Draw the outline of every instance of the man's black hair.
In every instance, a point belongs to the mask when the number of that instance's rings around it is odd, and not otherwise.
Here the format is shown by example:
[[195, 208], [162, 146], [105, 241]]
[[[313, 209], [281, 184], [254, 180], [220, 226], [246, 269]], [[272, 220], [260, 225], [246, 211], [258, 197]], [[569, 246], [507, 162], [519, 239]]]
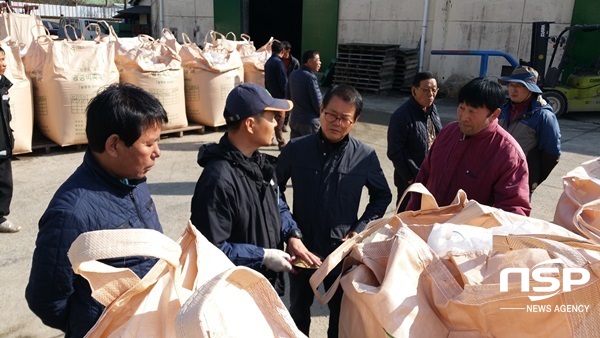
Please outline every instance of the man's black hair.
[[88, 141], [88, 146], [91, 151], [102, 153], [105, 149], [105, 143], [110, 135], [115, 134], [128, 146], [132, 146], [148, 128], [168, 122], [167, 113], [157, 98], [143, 89], [127, 83], [109, 85], [90, 101], [86, 110], [86, 133]]
[[502, 105], [505, 99], [504, 96], [504, 90], [501, 85], [494, 81], [482, 78], [474, 78], [461, 88], [458, 94], [458, 104], [465, 103], [470, 106], [478, 108], [483, 107], [487, 108], [492, 113]]
[[283, 50], [289, 50], [291, 49], [291, 45], [290, 42], [286, 41], [281, 41]]
[[432, 73], [425, 71], [427, 72], [420, 72], [416, 74], [413, 80], [412, 86], [414, 87], [418, 87], [420, 86], [420, 82], [424, 80], [435, 79]]
[[303, 53], [301, 62], [303, 63], [301, 64], [306, 64], [309, 60], [315, 58], [319, 53], [318, 51], [314, 50], [308, 50]]
[[363, 102], [361, 94], [353, 87], [349, 85], [342, 84], [334, 86], [326, 93], [323, 99], [323, 107], [326, 107], [330, 100], [335, 96], [339, 98], [346, 103], [353, 104], [355, 108], [355, 113], [354, 120], [359, 117], [362, 111], [363, 106]]
[[283, 49], [283, 45], [280, 41], [274, 40], [272, 43], [271, 48], [272, 54], [276, 54], [276, 55], [281, 53]]

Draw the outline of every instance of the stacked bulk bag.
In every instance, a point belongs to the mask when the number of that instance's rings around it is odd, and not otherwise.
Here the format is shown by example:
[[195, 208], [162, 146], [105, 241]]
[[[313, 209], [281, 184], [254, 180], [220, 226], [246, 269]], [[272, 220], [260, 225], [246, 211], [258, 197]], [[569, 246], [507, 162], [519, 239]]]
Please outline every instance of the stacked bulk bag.
[[240, 53], [243, 56], [251, 54], [255, 52], [256, 52], [256, 47], [255, 49], [254, 43], [249, 35], [242, 33], [240, 36], [243, 40], [238, 42], [236, 48]]
[[264, 46], [256, 50], [249, 36], [243, 34], [242, 37], [249, 43], [237, 45], [240, 52], [244, 68], [244, 74], [245, 82], [249, 82], [257, 84], [265, 88], [264, 65], [271, 55], [271, 46], [274, 40], [272, 37]]
[[[238, 41], [234, 33], [233, 32], [229, 32], [225, 35], [215, 31], [210, 31], [205, 37], [205, 42], [202, 50], [209, 50], [212, 48], [216, 48], [220, 50], [225, 50], [229, 52], [236, 51], [236, 49], [239, 53], [239, 45], [245, 45], [245, 41]], [[244, 68], [240, 67], [238, 70], [241, 84], [246, 81], [244, 75]], [[207, 42], [206, 39], [209, 34], [212, 42]], [[229, 38], [231, 35], [231, 39]]]
[[13, 149], [13, 154], [28, 153], [32, 151], [33, 117], [33, 112], [32, 89], [30, 80], [27, 78], [23, 62], [20, 56], [20, 52], [19, 47], [15, 41], [6, 39], [0, 42], [0, 45], [5, 52], [7, 67], [4, 75], [11, 81], [13, 85], [9, 90], [10, 98], [10, 105], [12, 117], [10, 124], [15, 141]]
[[85, 111], [90, 100], [103, 88], [119, 81], [119, 75], [114, 61], [115, 53], [115, 43], [106, 39], [100, 39], [100, 27], [96, 24], [90, 24], [96, 26], [98, 37], [93, 41], [87, 41], [82, 39], [54, 41], [48, 36], [41, 36], [33, 43], [27, 53], [25, 65], [27, 74], [32, 81], [34, 92], [34, 107], [36, 123], [40, 130], [47, 138], [61, 146], [80, 144], [87, 144]]
[[160, 41], [177, 52], [178, 53], [179, 53], [182, 47], [180, 43], [177, 40], [174, 34], [167, 28], [163, 28], [162, 32], [162, 36], [160, 39]]
[[183, 69], [181, 65], [181, 59], [176, 50], [169, 46], [163, 39], [154, 41], [151, 37], [142, 35], [137, 38], [127, 39], [128, 40], [117, 38], [115, 61], [119, 73], [120, 81], [132, 84], [142, 88], [154, 95], [162, 104], [168, 114], [168, 122], [162, 126], [162, 130], [170, 130], [189, 126], [186, 115]]
[[[226, 124], [223, 113], [227, 96], [233, 88], [243, 82], [243, 76], [239, 74], [242, 67], [241, 55], [235, 49], [231, 50], [225, 43], [206, 43], [203, 51], [196, 44], [192, 43], [187, 35], [182, 34], [184, 42], [180, 54], [184, 70], [185, 94], [187, 116], [190, 121], [204, 125], [216, 127]], [[212, 30], [207, 34], [213, 34]]]
[[40, 18], [32, 12], [29, 14], [14, 13], [10, 5], [6, 5], [6, 11], [0, 12], [0, 40], [10, 37], [11, 40], [16, 41], [19, 47], [21, 55], [24, 55], [31, 44], [39, 37], [47, 34], [42, 23]]

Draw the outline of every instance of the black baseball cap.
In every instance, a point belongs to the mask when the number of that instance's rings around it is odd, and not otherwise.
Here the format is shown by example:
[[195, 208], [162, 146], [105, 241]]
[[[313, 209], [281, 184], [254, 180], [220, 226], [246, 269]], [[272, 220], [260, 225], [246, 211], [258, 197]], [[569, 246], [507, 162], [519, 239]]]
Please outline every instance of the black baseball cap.
[[265, 110], [286, 112], [293, 108], [293, 103], [289, 100], [273, 98], [269, 92], [265, 88], [253, 83], [243, 83], [232, 90], [228, 95], [226, 102], [224, 113], [224, 118], [228, 123], [235, 122], [260, 113]]

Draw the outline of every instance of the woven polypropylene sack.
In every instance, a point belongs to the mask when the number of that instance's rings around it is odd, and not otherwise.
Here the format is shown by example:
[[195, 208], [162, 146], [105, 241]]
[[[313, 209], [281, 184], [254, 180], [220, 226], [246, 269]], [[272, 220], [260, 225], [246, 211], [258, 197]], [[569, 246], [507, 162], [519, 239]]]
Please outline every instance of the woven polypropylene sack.
[[563, 192], [560, 197], [557, 204], [554, 217], [554, 223], [558, 224], [572, 231], [580, 234], [590, 239], [596, 243], [600, 243], [600, 157], [592, 160], [585, 162], [566, 174], [563, 178]]
[[235, 49], [231, 50], [225, 45], [207, 45], [203, 51], [194, 43], [189, 42], [183, 44], [180, 53], [184, 70], [186, 110], [189, 121], [212, 127], [221, 126], [226, 124], [223, 113], [227, 96], [232, 89], [243, 82], [243, 66], [239, 52]]
[[9, 90], [12, 119], [9, 124], [13, 130], [14, 141], [13, 154], [17, 154], [28, 153], [32, 151], [33, 119], [33, 111], [32, 88], [30, 80], [26, 75], [24, 65], [20, 56], [19, 48], [14, 41], [6, 40], [0, 43], [5, 52], [7, 67], [4, 75], [14, 84]]
[[188, 300], [183, 306], [176, 318], [177, 337], [274, 337], [306, 337], [297, 328], [289, 313], [276, 292], [266, 278], [259, 273], [246, 267], [234, 267], [215, 277], [200, 287]]
[[[583, 337], [599, 330], [600, 294], [597, 275], [600, 267], [599, 247], [557, 225], [509, 213], [468, 200], [461, 190], [452, 205], [439, 208], [429, 193], [417, 188], [417, 192], [429, 194], [422, 204], [425, 209], [400, 213], [392, 217], [371, 222], [364, 231], [349, 240], [329, 255], [309, 281], [319, 301], [327, 301], [335, 289], [336, 284], [323, 296], [316, 290], [324, 278], [340, 262], [351, 269], [337, 279], [344, 291], [340, 316], [340, 337], [378, 337], [382, 336], [405, 337], [433, 337], [441, 336], [480, 337], [484, 336], [505, 337], [572, 336]], [[464, 282], [472, 271], [461, 271], [481, 266], [462, 259], [463, 266], [452, 265], [452, 261], [438, 257], [425, 241], [435, 223], [452, 224], [489, 228], [520, 222], [528, 224], [532, 233], [541, 235], [507, 236], [495, 242], [489, 257], [513, 250], [545, 250], [552, 257], [558, 259], [564, 267], [584, 269], [590, 274], [590, 281], [582, 285], [575, 285], [570, 293], [562, 291], [542, 293], [549, 298], [534, 301], [528, 297], [541, 294], [530, 291], [521, 292], [519, 275], [508, 280], [508, 292], [500, 292], [500, 285], [491, 278], [484, 283], [473, 285]], [[532, 256], [520, 251], [495, 266], [506, 264], [521, 266], [519, 260], [529, 260]], [[570, 305], [586, 312], [562, 312]], [[548, 286], [544, 283], [532, 281], [531, 287]]]
[[117, 37], [117, 55], [115, 60], [119, 73], [120, 81], [132, 84], [144, 89], [156, 97], [167, 111], [168, 123], [162, 125], [162, 130], [169, 130], [187, 127], [188, 123], [186, 115], [183, 69], [181, 65], [181, 59], [176, 50], [170, 47], [174, 44], [169, 44], [161, 40], [150, 41], [143, 36], [138, 39], [142, 43], [135, 44], [130, 41], [122, 43]]
[[[91, 99], [96, 96], [99, 91], [109, 85], [119, 81], [119, 74], [114, 62], [115, 48], [113, 41], [87, 41], [79, 39], [74, 41], [66, 40], [55, 41], [43, 37], [39, 37], [40, 45], [37, 49], [40, 53], [36, 55], [37, 60], [30, 60], [32, 64], [42, 66], [41, 70], [28, 68], [34, 91], [34, 102], [35, 120], [41, 132], [49, 139], [61, 146], [80, 144], [87, 144], [85, 129], [86, 123], [85, 110]], [[43, 50], [47, 50], [45, 56]]]
[[[214, 277], [232, 267], [233, 263], [217, 248], [198, 232], [189, 221], [185, 231], [177, 242], [154, 230], [140, 229], [108, 230], [90, 232], [80, 235], [72, 245], [68, 253], [75, 273], [81, 274], [90, 284], [93, 297], [106, 307], [96, 324], [85, 337], [175, 337], [175, 318], [182, 305], [195, 291]], [[143, 256], [160, 258], [154, 267], [141, 279], [129, 269], [115, 268], [100, 262], [100, 260], [128, 256]]]

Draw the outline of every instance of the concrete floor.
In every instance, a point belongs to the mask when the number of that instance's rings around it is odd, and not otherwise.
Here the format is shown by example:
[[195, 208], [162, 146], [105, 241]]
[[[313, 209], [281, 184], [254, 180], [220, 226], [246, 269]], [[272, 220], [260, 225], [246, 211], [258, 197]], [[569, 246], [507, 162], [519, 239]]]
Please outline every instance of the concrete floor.
[[[30, 312], [24, 299], [24, 292], [28, 279], [37, 230], [37, 223], [52, 196], [62, 182], [80, 165], [84, 151], [71, 147], [54, 149], [48, 154], [39, 151], [32, 154], [20, 155], [13, 163], [15, 189], [10, 219], [24, 228], [17, 234], [0, 234], [0, 322], [0, 337], [60, 337], [62, 332], [45, 327], [37, 317]], [[161, 141], [162, 154], [155, 167], [148, 175], [148, 181], [166, 234], [176, 240], [185, 227], [189, 214], [190, 202], [195, 183], [202, 169], [196, 164], [197, 149], [201, 144], [217, 141], [223, 134], [222, 130], [201, 134], [189, 133], [182, 137], [168, 137]], [[561, 160], [550, 176], [536, 191], [533, 197], [533, 217], [552, 220], [557, 201], [562, 191], [561, 177], [580, 163], [600, 156], [600, 112], [582, 114], [570, 114], [560, 119], [563, 153]], [[393, 185], [393, 166], [385, 155], [387, 146], [386, 133], [390, 114], [406, 100], [406, 96], [389, 96], [365, 95], [365, 110], [352, 132], [352, 136], [367, 143], [377, 151], [388, 182]], [[327, 307], [316, 303], [313, 307], [313, 323], [310, 337], [326, 337], [327, 319]], [[455, 119], [456, 104], [452, 100], [437, 100], [444, 124]], [[279, 153], [276, 147], [267, 147], [262, 151], [275, 155]], [[393, 206], [389, 205], [387, 213], [393, 213]], [[287, 192], [291, 200], [291, 188]], [[391, 191], [395, 194], [395, 189], [392, 185]], [[362, 204], [366, 205], [366, 195]]]

